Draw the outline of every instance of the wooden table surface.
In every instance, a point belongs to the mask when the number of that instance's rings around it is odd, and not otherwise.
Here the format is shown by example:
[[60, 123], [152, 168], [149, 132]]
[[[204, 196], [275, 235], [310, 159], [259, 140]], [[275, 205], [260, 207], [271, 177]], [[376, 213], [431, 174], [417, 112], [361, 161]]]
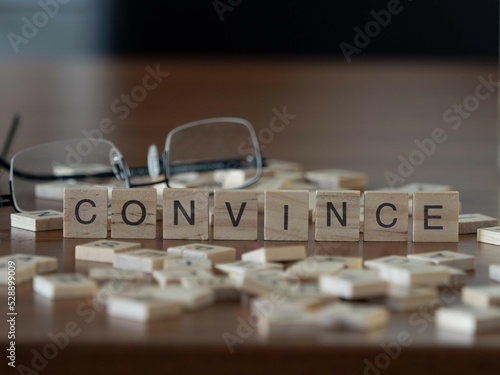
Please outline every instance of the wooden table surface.
[[[0, 139], [5, 137], [11, 116], [16, 112], [22, 113], [23, 122], [12, 148], [12, 152], [46, 141], [82, 136], [82, 130], [93, 131], [104, 117], [111, 119], [116, 128], [108, 136], [122, 151], [130, 165], [144, 164], [149, 143], [163, 146], [168, 130], [189, 121], [216, 116], [236, 116], [248, 119], [260, 133], [265, 156], [300, 162], [306, 170], [329, 167], [367, 171], [370, 189], [386, 186], [385, 172], [397, 172], [401, 157], [406, 158], [417, 148], [415, 141], [430, 137], [434, 129], [442, 128], [447, 137], [403, 183], [424, 182], [449, 184], [459, 191], [464, 214], [478, 212], [499, 217], [497, 154], [497, 87], [491, 86], [491, 95], [466, 112], [459, 128], [445, 116], [448, 110], [476, 95], [476, 87], [489, 77], [496, 82], [497, 64], [492, 62], [426, 61], [367, 61], [348, 65], [342, 61], [320, 60], [220, 60], [151, 58], [147, 60], [92, 60], [26, 61], [6, 60], [0, 62]], [[92, 306], [84, 300], [52, 302], [34, 294], [30, 282], [17, 287], [17, 362], [43, 374], [88, 374], [91, 370], [109, 374], [162, 373], [301, 373], [328, 372], [343, 374], [419, 374], [425, 372], [497, 374], [500, 349], [500, 332], [464, 338], [435, 330], [433, 316], [423, 309], [414, 314], [393, 314], [388, 329], [366, 334], [323, 330], [307, 333], [291, 333], [261, 337], [251, 328], [231, 354], [222, 337], [227, 332], [236, 335], [241, 319], [248, 320], [248, 305], [236, 303], [221, 303], [172, 321], [143, 324], [108, 318], [100, 305]], [[477, 271], [468, 275], [468, 284], [488, 284], [487, 264], [500, 262], [500, 247], [476, 243], [475, 235], [462, 235], [458, 244], [387, 243], [361, 242], [351, 243], [315, 242], [310, 231], [308, 253], [359, 256], [367, 259], [394, 254], [400, 255], [446, 249], [476, 255]], [[59, 272], [86, 272], [94, 263], [74, 260], [74, 246], [88, 240], [62, 239], [62, 231], [35, 233], [9, 227], [10, 208], [1, 208], [0, 213], [0, 256], [16, 252], [54, 256], [59, 259]], [[142, 83], [149, 67], [170, 74], [123, 118], [113, 111], [113, 103]], [[47, 362], [36, 360], [35, 351], [48, 353], [49, 335], [63, 332], [68, 322], [74, 322], [81, 332]], [[276, 111], [283, 112], [285, 106], [288, 114], [296, 115], [282, 131], [265, 136]], [[240, 254], [263, 243], [261, 229], [258, 242], [216, 242], [235, 246]], [[6, 348], [6, 303], [2, 302], [0, 332], [1, 349]], [[145, 247], [161, 249], [184, 241], [140, 240]], [[404, 332], [409, 335], [412, 343], [398, 351], [392, 343]], [[5, 173], [1, 178], [0, 193], [8, 192]], [[452, 303], [460, 302], [456, 294], [440, 295]], [[393, 357], [385, 356], [387, 345], [393, 348]], [[4, 356], [0, 367], [10, 369]], [[1, 286], [2, 296], [6, 296], [6, 288]]]

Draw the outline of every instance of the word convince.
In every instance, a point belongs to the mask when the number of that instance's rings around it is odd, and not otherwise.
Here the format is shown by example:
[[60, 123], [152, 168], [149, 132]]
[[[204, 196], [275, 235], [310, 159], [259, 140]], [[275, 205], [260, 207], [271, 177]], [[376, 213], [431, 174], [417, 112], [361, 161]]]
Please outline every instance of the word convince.
[[[360, 191], [316, 191], [313, 214], [316, 241], [360, 241], [360, 232], [364, 232], [363, 241], [391, 241], [404, 242], [408, 240], [410, 210], [408, 202], [412, 202], [412, 241], [417, 242], [458, 242], [459, 192], [414, 192], [412, 198], [405, 192], [391, 192], [365, 191], [362, 200]], [[163, 189], [161, 219], [164, 239], [208, 240], [210, 223], [210, 195], [208, 191], [196, 189]], [[113, 189], [111, 193], [111, 213], [110, 222], [111, 238], [132, 238], [153, 239], [157, 237], [157, 191], [153, 189]], [[308, 241], [310, 198], [308, 191], [264, 191], [264, 241]], [[213, 198], [213, 240], [258, 240], [259, 192], [248, 190], [217, 190]], [[66, 188], [64, 194], [63, 235], [67, 238], [108, 238], [108, 190], [100, 188]]]

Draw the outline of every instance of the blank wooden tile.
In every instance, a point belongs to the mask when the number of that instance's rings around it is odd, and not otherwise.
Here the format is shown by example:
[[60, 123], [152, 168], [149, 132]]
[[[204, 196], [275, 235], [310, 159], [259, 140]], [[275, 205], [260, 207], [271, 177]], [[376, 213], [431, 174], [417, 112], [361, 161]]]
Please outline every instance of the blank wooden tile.
[[130, 251], [140, 249], [142, 244], [138, 243], [110, 240], [100, 240], [94, 242], [78, 245], [75, 248], [75, 259], [78, 260], [113, 263], [115, 254], [117, 253]]
[[357, 190], [364, 190], [366, 187], [368, 179], [366, 173], [339, 169], [324, 169], [322, 170], [307, 171], [304, 176], [307, 180], [313, 182], [320, 188], [325, 189], [336, 189], [341, 188]]
[[253, 295], [264, 295], [271, 292], [284, 291], [289, 291], [293, 284], [286, 280], [284, 271], [274, 270], [263, 270], [263, 271], [243, 273], [241, 274], [235, 274], [231, 275], [235, 281], [239, 289], [244, 292]]
[[[116, 296], [138, 293], [139, 294], [145, 294], [159, 290], [159, 287], [157, 286], [141, 280], [132, 280], [114, 279], [102, 285], [99, 289], [97, 296], [99, 302], [106, 305], [108, 302]], [[122, 270], [116, 270], [119, 271], [124, 271]]]
[[500, 226], [495, 227], [477, 229], [477, 241], [479, 242], [500, 246]]
[[128, 280], [132, 281], [137, 280], [144, 280], [147, 276], [141, 271], [110, 268], [91, 268], [88, 272], [89, 278], [95, 280], [99, 281], [110, 280]]
[[285, 294], [275, 301], [271, 301], [269, 296], [258, 297], [252, 300], [251, 305], [252, 311], [257, 314], [269, 312], [270, 308], [271, 303], [275, 312], [286, 312], [293, 311], [304, 312], [311, 311], [327, 303], [334, 302], [337, 298], [333, 296], [327, 296], [326, 298], [323, 296]]
[[140, 249], [127, 252], [114, 254], [113, 267], [119, 269], [138, 270], [143, 272], [150, 273], [154, 270], [163, 269], [165, 259], [171, 259], [180, 258], [180, 255], [170, 254], [164, 251], [149, 249]]
[[407, 193], [401, 192], [382, 192], [370, 191], [365, 193], [364, 200], [364, 241], [404, 242], [408, 240], [408, 197]]
[[35, 292], [49, 299], [68, 299], [77, 298], [92, 297], [97, 290], [97, 286], [94, 282], [79, 274], [73, 273], [65, 273], [67, 274], [36, 275], [33, 280], [33, 288]]
[[103, 187], [98, 187], [94, 188], [86, 188], [82, 189], [76, 188], [64, 189], [64, 218], [63, 237], [68, 238], [107, 238], [108, 202], [108, 189]]
[[111, 238], [122, 239], [134, 238], [139, 239], [156, 239], [157, 197], [156, 189], [112, 189], [112, 195], [111, 210], [112, 214], [111, 233]]
[[[9, 279], [9, 274], [14, 277], [14, 281], [17, 285], [32, 280], [36, 273], [36, 264], [33, 262], [20, 262], [15, 259], [11, 259], [11, 255], [0, 257], [0, 285], [8, 285]], [[15, 268], [15, 275], [11, 275], [14, 270]]]
[[41, 210], [43, 211], [24, 212], [11, 214], [11, 226], [17, 228], [38, 232], [39, 231], [46, 231], [63, 229], [63, 213], [58, 211], [50, 210]]
[[228, 274], [243, 274], [249, 272], [261, 271], [266, 270], [283, 270], [284, 266], [280, 263], [266, 262], [268, 263], [241, 260], [229, 263], [217, 264], [215, 268]]
[[441, 250], [443, 251], [438, 251], [425, 253], [413, 254], [408, 255], [408, 258], [441, 265], [444, 265], [464, 270], [474, 270], [475, 266], [476, 258], [470, 255], [451, 251]]
[[258, 199], [259, 193], [255, 191], [245, 190], [217, 190], [214, 194], [214, 240], [257, 240], [258, 210]]
[[477, 230], [481, 228], [486, 228], [493, 227], [498, 225], [498, 219], [485, 215], [478, 213], [471, 214], [459, 214], [459, 234], [473, 234], [477, 233]]
[[193, 269], [185, 268], [179, 269], [157, 270], [152, 273], [154, 279], [158, 282], [159, 286], [163, 288], [172, 285], [177, 285], [181, 283], [181, 279], [192, 278], [209, 278], [214, 277], [213, 273], [207, 270], [201, 269], [191, 268]]
[[164, 189], [163, 196], [163, 239], [179, 239], [208, 240], [209, 226], [209, 195], [208, 191], [197, 189]]
[[500, 308], [500, 285], [483, 285], [479, 286], [467, 286], [463, 288], [462, 293], [462, 300], [464, 304], [474, 307], [481, 308]]
[[365, 304], [358, 304], [342, 302], [337, 302], [326, 306], [319, 309], [317, 313], [318, 324], [322, 327], [327, 328], [336, 328], [345, 330], [365, 332], [376, 330], [388, 326], [390, 319], [390, 315], [388, 311], [385, 307]]
[[448, 331], [461, 334], [473, 335], [477, 333], [495, 331], [500, 330], [500, 309], [481, 309], [464, 306], [456, 306], [452, 307], [444, 307], [437, 310], [435, 316], [436, 327], [440, 330]]
[[182, 245], [170, 247], [167, 249], [168, 253], [173, 254], [177, 254], [181, 255], [185, 258], [202, 258], [207, 259], [214, 263], [221, 263], [232, 262], [236, 260], [236, 249], [232, 247], [220, 246], [205, 244], [189, 244], [187, 245]]
[[316, 191], [315, 221], [315, 241], [359, 241], [360, 225], [360, 191], [342, 191], [338, 192], [330, 191]]
[[334, 275], [321, 275], [319, 278], [319, 283], [321, 291], [332, 294], [339, 297], [347, 299], [354, 299], [378, 297], [387, 295], [389, 284], [379, 276], [377, 271], [371, 270], [348, 269], [340, 272]]
[[413, 195], [413, 242], [458, 242], [459, 237], [458, 232], [459, 200], [459, 192], [415, 192]]
[[308, 241], [309, 192], [305, 191], [265, 191], [265, 197], [264, 220], [264, 240], [291, 241]]
[[156, 321], [179, 317], [182, 313], [182, 304], [178, 302], [158, 298], [153, 294], [138, 293], [121, 296], [116, 296], [107, 304], [107, 312], [109, 316], [119, 318], [141, 322]]
[[364, 266], [368, 268], [378, 268], [382, 267], [386, 265], [396, 264], [406, 264], [410, 263], [421, 264], [427, 264], [430, 262], [425, 262], [421, 260], [412, 259], [405, 256], [393, 255], [389, 256], [367, 260], [364, 261]]
[[489, 267], [489, 277], [490, 279], [495, 281], [500, 282], [500, 264], [490, 264]]
[[438, 284], [438, 287], [445, 287], [452, 288], [463, 287], [467, 282], [467, 273], [461, 269], [443, 265], [440, 265], [441, 268], [443, 268], [448, 271], [449, 275], [449, 279], [445, 282], [441, 284]]
[[299, 260], [306, 258], [306, 249], [304, 245], [288, 245], [286, 246], [266, 246], [259, 249], [254, 250], [244, 253], [241, 258], [244, 261], [250, 261], [263, 263], [266, 262], [285, 262]]

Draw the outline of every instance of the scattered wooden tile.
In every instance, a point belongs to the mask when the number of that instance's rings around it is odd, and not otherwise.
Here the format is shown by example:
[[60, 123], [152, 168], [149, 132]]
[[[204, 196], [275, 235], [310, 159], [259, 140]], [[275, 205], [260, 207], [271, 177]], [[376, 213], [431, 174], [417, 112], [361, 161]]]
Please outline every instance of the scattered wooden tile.
[[147, 294], [159, 290], [158, 286], [153, 285], [147, 282], [141, 281], [136, 281], [114, 279], [108, 282], [107, 282], [100, 287], [98, 292], [96, 296], [99, 303], [107, 305], [110, 300], [116, 296], [120, 296], [129, 294]]
[[192, 278], [210, 278], [215, 276], [212, 273], [206, 270], [200, 269], [191, 269], [186, 268], [182, 269], [162, 270], [153, 271], [153, 277], [158, 283], [161, 288], [173, 285], [180, 285], [181, 279]]
[[100, 262], [113, 263], [115, 254], [139, 249], [140, 249], [142, 244], [138, 243], [110, 240], [100, 240], [94, 242], [78, 245], [75, 248], [75, 260], [82, 260]]
[[409, 254], [407, 258], [413, 259], [420, 260], [425, 262], [448, 266], [464, 270], [474, 270], [476, 260], [474, 256], [469, 255], [450, 251], [445, 250], [439, 251], [425, 253], [413, 254]]
[[173, 286], [168, 286], [168, 287], [160, 289], [154, 293], [154, 296], [160, 299], [177, 302], [181, 303], [183, 309], [191, 311], [200, 309], [209, 306], [215, 302], [215, 294], [213, 290], [206, 288], [188, 288]]
[[209, 259], [197, 258], [183, 258], [179, 259], [165, 259], [164, 264], [164, 269], [168, 271], [168, 270], [179, 269], [200, 269], [204, 270], [211, 271], [212, 267], [212, 263]]
[[0, 258], [0, 264], [2, 261], [2, 259], [8, 259], [12, 260], [16, 262], [16, 266], [18, 266], [22, 263], [35, 263], [35, 271], [37, 274], [41, 274], [53, 272], [57, 271], [58, 267], [58, 262], [57, 258], [53, 257], [44, 256], [27, 254], [16, 253]]
[[284, 267], [283, 264], [270, 262], [266, 263], [242, 260], [229, 263], [225, 263], [216, 265], [215, 268], [228, 274], [243, 274], [249, 272], [261, 271], [266, 270], [283, 270]]
[[420, 285], [435, 286], [446, 284], [448, 281], [450, 276], [447, 268], [435, 265], [412, 263], [407, 263], [405, 264], [387, 264], [378, 268], [380, 277], [388, 281], [393, 284], [401, 285], [409, 287], [410, 286]]
[[332, 260], [328, 260], [329, 256], [313, 256], [292, 265], [286, 271], [286, 275], [296, 277], [302, 280], [317, 280], [319, 276], [324, 274], [331, 275], [336, 274], [346, 268], [345, 262], [343, 262]]
[[413, 242], [458, 242], [459, 237], [458, 232], [459, 196], [459, 192], [415, 192], [413, 195]]
[[387, 302], [389, 309], [400, 312], [404, 312], [415, 311], [421, 307], [428, 306], [434, 301], [437, 300], [438, 296], [437, 289], [430, 287], [407, 287], [395, 285], [390, 285]]
[[9, 281], [9, 276], [14, 278], [10, 280], [13, 281], [18, 285], [31, 280], [35, 276], [36, 272], [36, 264], [33, 262], [18, 262], [14, 259], [11, 259], [10, 256], [5, 256], [0, 258], [0, 285], [8, 285]]
[[428, 262], [424, 262], [420, 260], [409, 258], [405, 256], [393, 255], [389, 256], [383, 257], [364, 261], [364, 266], [368, 268], [374, 268], [376, 269], [387, 265], [396, 264], [394, 265], [411, 263], [414, 264], [429, 264]]
[[273, 313], [267, 314], [261, 314], [259, 317], [257, 328], [259, 335], [263, 337], [267, 337], [271, 335], [280, 335], [284, 334], [289, 335], [299, 334], [302, 336], [308, 333], [316, 333], [319, 327], [318, 326], [315, 313], [307, 311], [274, 311]]
[[287, 246], [273, 246], [275, 247], [266, 246], [259, 249], [254, 250], [244, 253], [241, 258], [244, 261], [249, 261], [262, 263], [269, 262], [285, 262], [299, 260], [306, 258], [306, 249], [304, 245], [289, 245]]
[[366, 188], [368, 180], [367, 174], [363, 172], [352, 171], [339, 169], [324, 169], [305, 172], [304, 176], [307, 180], [312, 182], [322, 189], [330, 189], [332, 190], [340, 188], [359, 190], [363, 190]]
[[477, 233], [477, 229], [484, 228], [494, 227], [498, 225], [498, 219], [478, 213], [471, 214], [459, 214], [459, 234], [473, 234]]
[[359, 241], [360, 225], [360, 191], [341, 191], [337, 192], [331, 191], [316, 191], [315, 221], [315, 241]]
[[311, 311], [327, 303], [335, 302], [336, 298], [335, 296], [296, 294], [285, 294], [275, 301], [272, 295], [263, 296], [253, 299], [251, 306], [252, 311], [256, 313], [265, 313], [270, 311], [277, 312], [284, 312], [295, 311], [300, 312]]
[[317, 313], [318, 322], [322, 327], [329, 328], [333, 328], [363, 332], [376, 330], [389, 325], [390, 315], [386, 308], [381, 306], [362, 304], [357, 304], [341, 302], [337, 302], [326, 306], [319, 309]]
[[264, 270], [264, 271], [245, 273], [232, 275], [238, 288], [242, 291], [252, 295], [264, 295], [271, 292], [282, 292], [289, 291], [298, 285], [296, 283], [292, 284], [291, 282], [285, 279], [286, 274], [282, 271], [274, 270]]
[[153, 294], [147, 294], [141, 293], [139, 294], [132, 294], [125, 296], [118, 296], [113, 298], [107, 305], [107, 312], [109, 316], [142, 322], [154, 321], [179, 317], [182, 312], [182, 307], [181, 303], [158, 298]]
[[467, 280], [467, 273], [461, 269], [456, 268], [442, 265], [439, 266], [447, 270], [449, 274], [449, 278], [447, 282], [440, 284], [438, 284], [438, 287], [458, 288], [463, 286], [466, 284]]
[[180, 283], [182, 287], [189, 288], [207, 288], [213, 291], [215, 295], [216, 301], [234, 301], [240, 299], [241, 293], [237, 288], [235, 281], [233, 279], [223, 276], [213, 276], [209, 277], [180, 277]]
[[216, 190], [214, 194], [214, 240], [257, 240], [258, 226], [258, 199], [259, 193], [255, 191], [243, 190]]
[[472, 335], [483, 332], [494, 331], [500, 329], [500, 309], [480, 309], [463, 306], [457, 306], [455, 307], [444, 307], [437, 310], [435, 316], [436, 327], [440, 330], [449, 331], [461, 334]]
[[178, 254], [190, 259], [195, 258], [201, 258], [210, 260], [213, 264], [219, 263], [232, 262], [236, 260], [236, 249], [232, 247], [220, 246], [205, 244], [199, 244], [195, 243], [195, 244], [182, 245], [170, 247], [167, 249], [168, 253], [173, 254]]
[[64, 214], [63, 237], [68, 238], [107, 238], [108, 200], [108, 189], [103, 187], [96, 187], [94, 188], [66, 188], [64, 191]]
[[143, 272], [135, 270], [118, 269], [112, 268], [91, 268], [88, 272], [89, 278], [95, 280], [99, 281], [110, 280], [125, 280], [129, 281], [144, 280], [146, 275]]
[[113, 267], [119, 269], [136, 270], [148, 273], [150, 273], [154, 270], [163, 269], [165, 259], [173, 259], [180, 258], [180, 255], [170, 254], [164, 251], [149, 249], [140, 249], [123, 253], [116, 253], [113, 262]]
[[269, 240], [284, 241], [308, 241], [309, 211], [309, 192], [305, 191], [265, 191], [264, 226], [264, 238], [267, 242]]
[[500, 226], [495, 226], [497, 227], [486, 228], [482, 228], [477, 230], [477, 241], [479, 242], [500, 246]]
[[33, 280], [33, 288], [35, 292], [49, 299], [66, 299], [90, 297], [93, 296], [97, 289], [97, 285], [94, 282], [79, 274], [65, 273], [67, 274], [36, 275]]
[[497, 282], [500, 282], [500, 264], [490, 264], [489, 267], [489, 278]]
[[463, 288], [462, 293], [462, 301], [467, 305], [478, 308], [500, 308], [500, 285], [483, 285], [481, 286], [467, 286]]
[[365, 192], [364, 201], [364, 241], [406, 242], [408, 238], [408, 197], [406, 193], [400, 192], [383, 192], [369, 191]]
[[11, 214], [11, 226], [17, 228], [38, 232], [41, 231], [47, 231], [63, 229], [63, 213], [55, 210], [41, 210], [43, 211], [24, 212]]
[[122, 239], [132, 238], [141, 239], [156, 239], [157, 197], [157, 193], [155, 189], [115, 189], [112, 190], [111, 207], [112, 216], [111, 231], [111, 238]]
[[163, 239], [180, 239], [203, 240], [208, 240], [209, 226], [209, 192], [201, 189], [164, 189], [163, 196]]
[[347, 299], [357, 299], [378, 297], [387, 295], [388, 291], [388, 282], [379, 277], [377, 270], [346, 269], [334, 275], [321, 275], [319, 278], [319, 283], [321, 291], [332, 294], [339, 297]]

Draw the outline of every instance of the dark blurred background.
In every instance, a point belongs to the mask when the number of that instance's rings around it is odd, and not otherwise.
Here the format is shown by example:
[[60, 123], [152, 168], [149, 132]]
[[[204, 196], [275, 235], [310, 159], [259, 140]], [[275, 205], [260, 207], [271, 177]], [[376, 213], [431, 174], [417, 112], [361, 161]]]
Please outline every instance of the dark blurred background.
[[[91, 55], [152, 55], [157, 54], [194, 55], [261, 55], [274, 57], [305, 56], [342, 56], [341, 42], [354, 46], [355, 26], [364, 31], [367, 24], [375, 19], [372, 13], [387, 10], [389, 4], [401, 11], [392, 15], [390, 22], [362, 49], [364, 58], [383, 56], [396, 57], [434, 57], [495, 58], [498, 54], [498, 32], [499, 0], [468, 1], [462, 0], [437, 0], [345, 1], [319, 0], [312, 2], [288, 0], [215, 0], [193, 1], [130, 0], [0, 0], [0, 33], [2, 37], [0, 52], [2, 56]], [[37, 12], [43, 9], [42, 4], [49, 9], [57, 10], [57, 18], [50, 15], [49, 22], [38, 30], [36, 39], [29, 43], [20, 44], [17, 54], [12, 47], [12, 33], [22, 36], [23, 17], [30, 21]], [[357, 54], [352, 54], [353, 62]]]

